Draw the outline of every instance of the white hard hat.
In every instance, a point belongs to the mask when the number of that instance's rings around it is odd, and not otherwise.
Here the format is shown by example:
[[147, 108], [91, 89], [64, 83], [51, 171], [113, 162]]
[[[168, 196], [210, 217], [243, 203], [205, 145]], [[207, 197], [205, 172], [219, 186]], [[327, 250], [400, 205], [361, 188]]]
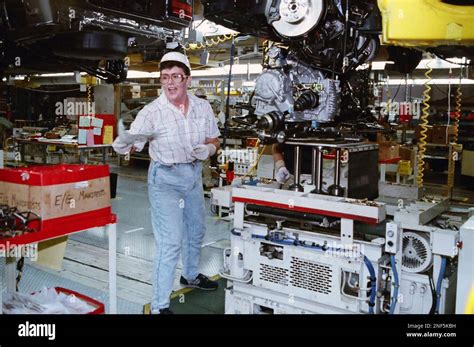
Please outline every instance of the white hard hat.
[[183, 64], [191, 70], [191, 66], [188, 59], [184, 54], [177, 52], [169, 52], [164, 55], [161, 60], [160, 63], [161, 64], [165, 62], [171, 61], [178, 62]]

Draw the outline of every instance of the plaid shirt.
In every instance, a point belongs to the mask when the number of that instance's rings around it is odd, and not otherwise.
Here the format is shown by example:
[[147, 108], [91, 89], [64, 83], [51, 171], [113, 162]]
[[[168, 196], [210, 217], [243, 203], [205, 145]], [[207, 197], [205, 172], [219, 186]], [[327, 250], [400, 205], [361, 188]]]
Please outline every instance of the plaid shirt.
[[[149, 150], [149, 154], [152, 160], [165, 165], [171, 165], [181, 163], [189, 163], [195, 160], [191, 155], [193, 149], [196, 145], [205, 143], [206, 138], [218, 138], [220, 134], [214, 114], [208, 101], [196, 97], [188, 93], [189, 103], [189, 109], [186, 117], [173, 105], [169, 101], [164, 93], [161, 96], [141, 110], [131, 125], [130, 134], [155, 133], [156, 137], [150, 141]], [[146, 142], [137, 142], [133, 145], [138, 151], [142, 151]], [[118, 137], [113, 145], [121, 146], [120, 141]]]

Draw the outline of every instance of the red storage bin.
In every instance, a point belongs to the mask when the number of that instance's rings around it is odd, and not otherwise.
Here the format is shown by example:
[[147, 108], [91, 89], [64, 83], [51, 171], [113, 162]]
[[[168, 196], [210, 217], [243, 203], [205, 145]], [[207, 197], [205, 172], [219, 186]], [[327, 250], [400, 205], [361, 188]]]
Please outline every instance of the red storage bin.
[[79, 299], [96, 308], [92, 311], [87, 314], [93, 314], [95, 315], [100, 314], [104, 314], [105, 312], [105, 308], [104, 304], [98, 301], [80, 293], [65, 288], [59, 287], [55, 287], [56, 292], [61, 293], [63, 293], [67, 295], [73, 295]]
[[111, 222], [113, 217], [111, 209], [109, 171], [108, 165], [63, 165], [39, 166], [17, 169], [0, 169], [0, 203], [17, 208], [19, 212], [31, 211], [37, 214], [41, 219], [38, 228], [40, 232], [52, 232], [60, 229], [63, 234], [105, 225]]

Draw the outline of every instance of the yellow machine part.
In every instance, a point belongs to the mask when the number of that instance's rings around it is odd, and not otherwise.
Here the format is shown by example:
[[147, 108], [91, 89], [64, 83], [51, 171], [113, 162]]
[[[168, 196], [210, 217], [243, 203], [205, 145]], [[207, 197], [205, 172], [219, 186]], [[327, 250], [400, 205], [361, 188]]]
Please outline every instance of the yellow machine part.
[[467, 302], [465, 313], [468, 314], [474, 314], [474, 286], [471, 291], [470, 295], [468, 299], [468, 304]]
[[378, 5], [382, 14], [383, 30], [383, 44], [390, 44], [400, 46], [413, 47], [449, 45], [474, 45], [474, 6], [470, 6], [452, 5], [441, 2], [441, 0], [378, 0]]
[[412, 174], [412, 169], [411, 162], [408, 160], [400, 160], [398, 166], [398, 173], [403, 176], [408, 176]]

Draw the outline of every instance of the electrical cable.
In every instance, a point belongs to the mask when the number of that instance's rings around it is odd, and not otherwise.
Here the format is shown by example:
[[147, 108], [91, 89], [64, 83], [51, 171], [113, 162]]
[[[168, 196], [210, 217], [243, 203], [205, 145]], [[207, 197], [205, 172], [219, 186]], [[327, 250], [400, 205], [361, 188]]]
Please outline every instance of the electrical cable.
[[19, 292], [19, 286], [23, 273], [25, 258], [23, 257], [21, 257], [17, 263], [17, 269], [18, 273], [16, 279], [16, 292]]
[[345, 6], [346, 4], [345, 13], [345, 28], [343, 42], [344, 43], [343, 48], [343, 57], [342, 55], [343, 60], [342, 71], [346, 73], [346, 69], [348, 66], [348, 62], [346, 67], [346, 62], [348, 59], [346, 57], [347, 41], [349, 33], [349, 0], [345, 0]]
[[430, 286], [432, 297], [432, 305], [429, 312], [430, 315], [434, 314], [436, 309], [436, 303], [437, 299], [436, 290], [434, 283], [434, 281], [432, 276], [430, 273], [429, 278]]
[[444, 95], [448, 95], [448, 93], [442, 89], [436, 84], [432, 84], [432, 86], [433, 86], [440, 92]]
[[443, 281], [446, 268], [446, 259], [445, 257], [441, 257], [441, 265], [436, 288], [436, 294], [437, 298], [436, 303], [436, 308], [435, 313], [439, 315], [439, 310], [441, 299], [442, 281]]
[[233, 38], [230, 53], [230, 64], [229, 68], [228, 85], [226, 104], [226, 109], [224, 125], [223, 144], [223, 148], [225, 149], [226, 148], [228, 133], [228, 125], [230, 113], [230, 93], [232, 78], [232, 71], [234, 62], [235, 50], [235, 41]]
[[390, 257], [391, 267], [393, 275], [394, 283], [393, 282], [394, 290], [390, 307], [390, 314], [394, 314], [397, 302], [398, 302], [399, 281], [398, 274], [395, 263], [395, 257], [396, 256], [392, 255]]
[[463, 66], [465, 67], [474, 66], [474, 64], [470, 63], [460, 63], [451, 61], [442, 56], [443, 55], [437, 54], [435, 52], [435, 54], [438, 58], [447, 62], [454, 65]]
[[371, 287], [369, 303], [368, 302], [369, 308], [369, 312], [370, 314], [374, 314], [375, 299], [376, 293], [376, 278], [375, 271], [369, 259], [364, 255], [364, 263], [368, 269], [368, 270], [370, 274], [370, 279]]
[[392, 99], [394, 102], [398, 94], [402, 84], [400, 83], [398, 86], [397, 90], [395, 94]]
[[[447, 113], [448, 117], [446, 130], [445, 135], [446, 141], [448, 144], [450, 143], [449, 138], [449, 133], [451, 122], [451, 87], [452, 75], [452, 71], [450, 68], [448, 78], [448, 108]], [[448, 159], [448, 169], [447, 186], [451, 191], [454, 186], [455, 172], [454, 151], [453, 151]]]

